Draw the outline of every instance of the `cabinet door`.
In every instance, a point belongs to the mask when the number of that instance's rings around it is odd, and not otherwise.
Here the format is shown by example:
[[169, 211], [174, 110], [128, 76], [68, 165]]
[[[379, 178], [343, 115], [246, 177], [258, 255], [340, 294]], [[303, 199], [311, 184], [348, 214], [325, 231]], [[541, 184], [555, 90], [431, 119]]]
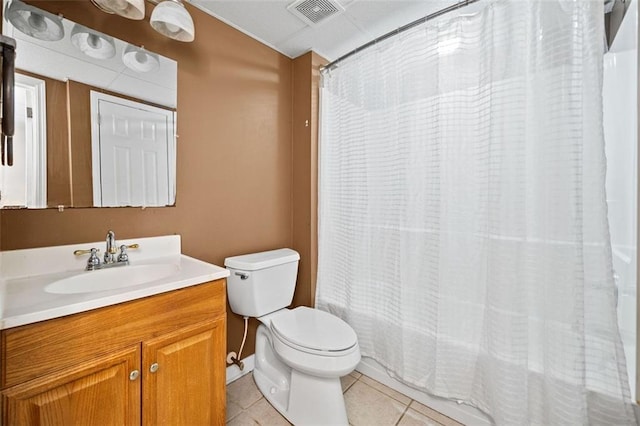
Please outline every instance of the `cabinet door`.
[[14, 386], [2, 391], [2, 425], [61, 425], [68, 426], [91, 425], [133, 425], [140, 424], [140, 381], [139, 374], [130, 374], [140, 368], [140, 344], [125, 350], [116, 352], [80, 365]]
[[185, 328], [143, 343], [143, 425], [149, 426], [162, 425], [180, 426], [221, 425], [225, 425], [225, 373], [226, 333], [224, 316], [220, 319]]

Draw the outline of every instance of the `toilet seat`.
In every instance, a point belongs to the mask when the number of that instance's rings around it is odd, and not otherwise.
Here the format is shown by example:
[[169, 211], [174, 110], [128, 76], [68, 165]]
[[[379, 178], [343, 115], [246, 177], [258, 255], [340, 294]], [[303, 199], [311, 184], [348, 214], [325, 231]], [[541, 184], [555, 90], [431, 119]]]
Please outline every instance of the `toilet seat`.
[[326, 312], [306, 307], [299, 307], [292, 310], [286, 310], [271, 320], [270, 328], [274, 336], [287, 346], [307, 353], [326, 356], [343, 356], [358, 348], [356, 335], [353, 329], [341, 319]]

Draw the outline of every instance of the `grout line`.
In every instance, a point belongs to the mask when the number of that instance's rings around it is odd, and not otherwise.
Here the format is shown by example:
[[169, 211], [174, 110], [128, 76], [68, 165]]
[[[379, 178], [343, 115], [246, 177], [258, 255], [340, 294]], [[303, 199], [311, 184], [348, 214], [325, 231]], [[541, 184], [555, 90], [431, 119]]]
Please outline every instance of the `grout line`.
[[[230, 422], [232, 420], [239, 416], [244, 410], [244, 409], [237, 404], [236, 405], [242, 409], [233, 416], [233, 417], [225, 419], [225, 424]], [[229, 413], [228, 412], [227, 408], [230, 401], [229, 402], [227, 398], [225, 410], [225, 414]]]
[[[409, 405], [413, 402], [415, 402], [431, 410], [438, 415], [443, 417], [448, 420], [447, 423], [452, 422], [452, 424], [459, 424], [463, 426], [460, 422], [442, 413], [427, 405], [423, 404], [418, 401], [412, 399]], [[442, 426], [447, 426], [441, 420], [434, 418], [437, 416], [430, 415], [422, 412], [414, 408], [414, 410], [424, 416]]]
[[[390, 398], [402, 404], [406, 404], [400, 400], [397, 394], [399, 394], [404, 397], [409, 399], [409, 404], [414, 400], [401, 392], [397, 391], [381, 382], [363, 374], [362, 373], [361, 378], [366, 377], [367, 379], [380, 385], [382, 388], [389, 389], [393, 395], [387, 393], [368, 384], [371, 387], [377, 390], [385, 395]], [[366, 381], [363, 381], [363, 384], [367, 384]]]
[[[265, 399], [263, 395], [261, 393], [261, 397], [257, 400], [251, 404], [245, 409], [243, 409], [243, 411], [247, 411], [249, 410], [255, 405], [263, 399]], [[275, 411], [275, 408], [274, 409]]]
[[379, 393], [385, 397], [390, 399], [390, 400], [394, 401], [399, 404], [404, 405], [405, 405], [405, 412], [406, 410], [410, 404], [411, 400], [407, 403], [400, 401], [392, 396], [391, 396], [376, 388], [363, 381], [362, 383], [366, 386], [375, 391]]
[[395, 424], [395, 426], [399, 425], [399, 424], [405, 415], [409, 408], [409, 405], [406, 405], [404, 410], [402, 414], [399, 418]]
[[352, 383], [343, 390], [343, 395], [345, 395], [348, 390], [357, 382], [359, 381], [359, 378], [354, 378], [356, 377], [350, 376], [355, 379], [354, 380]]

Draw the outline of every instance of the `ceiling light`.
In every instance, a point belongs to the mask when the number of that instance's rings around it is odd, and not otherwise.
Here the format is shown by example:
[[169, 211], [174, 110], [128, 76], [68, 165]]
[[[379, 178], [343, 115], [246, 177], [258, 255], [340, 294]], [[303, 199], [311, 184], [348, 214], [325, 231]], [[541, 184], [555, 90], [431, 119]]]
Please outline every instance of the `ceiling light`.
[[159, 59], [158, 55], [147, 51], [143, 48], [139, 48], [129, 44], [125, 49], [123, 55], [123, 63], [132, 70], [141, 73], [155, 71], [159, 66]]
[[151, 15], [150, 22], [152, 27], [160, 33], [168, 37], [179, 41], [190, 42], [194, 40], [195, 36], [195, 30], [192, 18], [182, 3], [178, 0], [163, 0], [154, 9]]
[[7, 7], [5, 11], [5, 15], [8, 21], [17, 29], [27, 35], [40, 40], [51, 41], [56, 41], [61, 40], [64, 36], [64, 29], [62, 23], [61, 18], [48, 12], [43, 11], [20, 1], [14, 0]]
[[72, 28], [71, 38], [71, 42], [81, 51], [87, 56], [98, 59], [107, 59], [113, 57], [115, 54], [115, 43], [113, 38], [77, 24]]
[[94, 5], [105, 12], [119, 15], [129, 19], [138, 20], [142, 20], [145, 15], [145, 11], [144, 0], [90, 0]]

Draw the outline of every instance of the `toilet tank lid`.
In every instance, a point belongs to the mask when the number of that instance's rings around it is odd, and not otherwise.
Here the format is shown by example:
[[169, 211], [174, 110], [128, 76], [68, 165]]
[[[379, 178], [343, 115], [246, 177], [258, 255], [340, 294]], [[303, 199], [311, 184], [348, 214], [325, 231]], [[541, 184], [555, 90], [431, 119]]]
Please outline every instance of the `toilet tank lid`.
[[295, 251], [287, 248], [280, 249], [225, 258], [225, 267], [236, 269], [251, 271], [263, 269], [287, 263], [298, 261], [300, 258], [299, 254]]

